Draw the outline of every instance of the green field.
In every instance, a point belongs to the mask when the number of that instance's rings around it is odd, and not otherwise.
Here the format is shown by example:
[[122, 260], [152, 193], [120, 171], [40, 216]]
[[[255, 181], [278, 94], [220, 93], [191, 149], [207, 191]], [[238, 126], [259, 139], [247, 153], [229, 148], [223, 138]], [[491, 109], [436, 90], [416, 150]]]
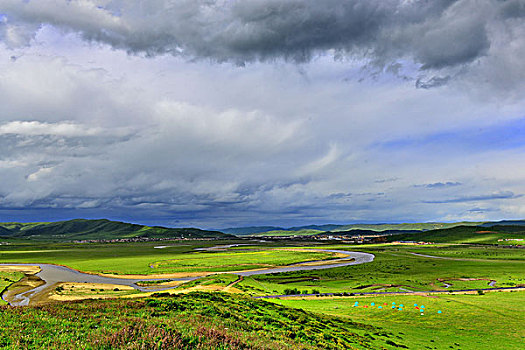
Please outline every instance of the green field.
[[168, 271], [173, 272], [201, 272], [205, 271], [216, 272], [247, 270], [284, 266], [305, 261], [330, 259], [334, 255], [329, 253], [310, 251], [312, 252], [300, 251], [290, 251], [279, 249], [260, 249], [255, 251], [244, 251], [234, 250], [226, 252], [202, 252], [175, 256], [167, 260], [160, 261], [153, 264], [154, 270], [158, 272]]
[[[525, 342], [525, 331], [523, 327], [525, 320], [525, 292], [491, 292], [484, 295], [435, 295], [430, 297], [418, 296], [377, 296], [362, 298], [356, 297], [334, 298], [317, 298], [306, 300], [296, 300], [284, 299], [271, 301], [279, 304], [326, 315], [340, 316], [356, 322], [364, 322], [396, 334], [395, 339], [410, 349], [488, 349], [523, 349]], [[415, 309], [414, 304], [425, 306], [424, 316], [420, 314], [420, 310]], [[404, 306], [402, 311], [391, 308], [393, 302]], [[379, 304], [384, 309], [378, 309]], [[360, 304], [354, 306], [356, 301]]]
[[431, 246], [419, 246], [408, 250], [416, 253], [442, 257], [447, 257], [457, 259], [470, 259], [493, 260], [516, 260], [525, 261], [525, 249], [516, 248], [500, 248], [492, 246], [474, 246], [464, 245], [460, 246], [456, 245], [435, 245]]
[[[24, 274], [19, 272], [8, 272], [0, 271], [0, 295], [2, 294], [5, 289], [13, 283], [17, 281], [18, 281], [24, 277]], [[0, 305], [4, 305], [7, 303], [0, 299]]]
[[[525, 335], [522, 330], [525, 292], [487, 292], [482, 295], [461, 295], [450, 293], [430, 295], [387, 295], [361, 296], [366, 292], [394, 292], [475, 289], [525, 286], [525, 251], [519, 248], [457, 244], [413, 245], [380, 244], [368, 245], [325, 244], [317, 242], [276, 241], [262, 244], [243, 240], [214, 242], [180, 240], [175, 241], [101, 244], [45, 243], [15, 243], [0, 246], [0, 262], [32, 262], [61, 264], [84, 271], [130, 274], [151, 274], [181, 272], [220, 272], [287, 265], [295, 262], [327, 259], [333, 255], [307, 249], [336, 249], [367, 252], [376, 255], [373, 263], [311, 271], [302, 271], [245, 277], [225, 273], [209, 276], [173, 287], [173, 292], [184, 292], [193, 287], [209, 290], [222, 290], [245, 294], [240, 296], [202, 293], [134, 300], [117, 299], [113, 300], [58, 303], [20, 309], [3, 307], [0, 318], [0, 348], [91, 348], [100, 349], [144, 347], [171, 348], [170, 339], [176, 339], [179, 348], [228, 349], [252, 348], [257, 349], [393, 349], [397, 348], [422, 349], [499, 349], [519, 349]], [[136, 291], [87, 287], [83, 289], [76, 284], [54, 293], [63, 297], [139, 297]], [[248, 296], [282, 295], [291, 290], [307, 293], [344, 293], [345, 297], [319, 297], [271, 299], [271, 304]], [[425, 305], [427, 312], [422, 316], [413, 307], [400, 310], [353, 307], [355, 300], [361, 305], [372, 303], [383, 304]], [[227, 250], [199, 251], [194, 249], [228, 244], [244, 244]], [[23, 276], [19, 272], [12, 276], [0, 275], [0, 286], [5, 286]], [[65, 329], [55, 336], [50, 329]], [[437, 258], [421, 256], [412, 253], [433, 256]], [[282, 308], [274, 303], [292, 307]]]
[[387, 237], [387, 241], [422, 241], [440, 243], [459, 243], [505, 245], [525, 245], [525, 230], [524, 226], [500, 226], [486, 227], [464, 226], [458, 226], [456, 227], [438, 229], [414, 233], [395, 235]]
[[256, 251], [244, 251], [240, 248], [226, 252], [194, 251], [198, 247], [212, 246], [216, 243], [209, 243], [185, 241], [181, 242], [165, 242], [161, 244], [167, 248], [161, 249], [154, 248], [160, 244], [155, 242], [108, 244], [56, 244], [52, 243], [35, 245], [23, 244], [13, 244], [5, 246], [0, 246], [0, 263], [16, 262], [21, 263], [50, 263], [64, 265], [81, 271], [101, 273], [126, 274], [151, 274], [185, 272], [217, 272], [245, 270], [281, 266], [304, 261], [330, 259], [334, 254], [312, 251], [293, 251], [266, 249], [260, 249]]
[[49, 304], [41, 307], [17, 308], [0, 307], [0, 348], [21, 349], [219, 349], [396, 349], [389, 342], [400, 343], [393, 334], [370, 325], [343, 318], [323, 315], [285, 307], [260, 300], [220, 293], [192, 293], [188, 295], [177, 295], [169, 297], [151, 297], [143, 300], [131, 301], [120, 299], [101, 301], [91, 301]]
[[[461, 260], [435, 259], [413, 255], [411, 251], [424, 254], [439, 251], [444, 251], [464, 257], [472, 253], [471, 248], [464, 246], [442, 246], [438, 247], [426, 246], [372, 245], [365, 246], [326, 246], [326, 247], [368, 252], [377, 256], [373, 262], [360, 265], [334, 268], [325, 270], [292, 272], [273, 275], [262, 275], [249, 277], [237, 285], [238, 288], [254, 295], [283, 294], [285, 289], [296, 288], [301, 291], [315, 289], [323, 293], [359, 293], [379, 291], [384, 292], [424, 291], [433, 290], [446, 290], [444, 282], [453, 285], [448, 289], [490, 288], [489, 283], [496, 280], [495, 287], [511, 287], [525, 285], [525, 262], [521, 258], [525, 252], [518, 249], [490, 247], [490, 258], [485, 259]], [[502, 259], [495, 259], [498, 253]], [[473, 251], [477, 252], [478, 248], [474, 246]]]

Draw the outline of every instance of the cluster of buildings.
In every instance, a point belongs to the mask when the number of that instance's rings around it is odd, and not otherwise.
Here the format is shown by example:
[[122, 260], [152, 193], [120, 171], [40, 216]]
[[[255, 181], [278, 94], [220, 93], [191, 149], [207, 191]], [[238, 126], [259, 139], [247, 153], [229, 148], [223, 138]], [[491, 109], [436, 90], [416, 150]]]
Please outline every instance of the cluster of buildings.
[[395, 241], [391, 243], [394, 244], [400, 244], [417, 245], [430, 245], [434, 244], [434, 242], [416, 241]]
[[387, 241], [387, 240], [385, 235], [361, 235], [343, 234], [339, 234], [327, 232], [326, 234], [322, 233], [313, 235], [301, 235], [279, 236], [267, 235], [269, 236], [256, 236], [259, 238], [266, 240], [288, 240], [331, 241], [339, 241], [343, 243], [356, 244], [384, 243]]
[[192, 240], [207, 241], [216, 240], [216, 238], [197, 238], [189, 237], [191, 238], [179, 237], [131, 237], [133, 238], [110, 239], [100, 239], [80, 240], [76, 240], [72, 243], [122, 243], [141, 242], [162, 241], [185, 240]]

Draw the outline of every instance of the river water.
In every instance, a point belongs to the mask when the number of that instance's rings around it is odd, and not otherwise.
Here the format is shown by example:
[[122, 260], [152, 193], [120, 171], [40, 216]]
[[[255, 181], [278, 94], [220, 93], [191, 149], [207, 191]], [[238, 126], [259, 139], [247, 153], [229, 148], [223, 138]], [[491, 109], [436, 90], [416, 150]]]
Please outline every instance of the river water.
[[[62, 282], [93, 283], [110, 284], [130, 286], [141, 291], [159, 291], [169, 289], [174, 287], [164, 287], [160, 288], [150, 287], [142, 287], [136, 284], [138, 281], [150, 281], [169, 280], [167, 279], [151, 279], [143, 278], [139, 279], [117, 278], [107, 277], [91, 274], [84, 273], [62, 266], [50, 264], [24, 264], [8, 263], [6, 264], [0, 264], [0, 266], [37, 266], [42, 270], [35, 275], [45, 282], [43, 285], [22, 293], [16, 295], [10, 304], [16, 306], [21, 306], [28, 305], [32, 298], [54, 284]], [[182, 278], [180, 279], [168, 279], [172, 281], [188, 281], [196, 278]]]

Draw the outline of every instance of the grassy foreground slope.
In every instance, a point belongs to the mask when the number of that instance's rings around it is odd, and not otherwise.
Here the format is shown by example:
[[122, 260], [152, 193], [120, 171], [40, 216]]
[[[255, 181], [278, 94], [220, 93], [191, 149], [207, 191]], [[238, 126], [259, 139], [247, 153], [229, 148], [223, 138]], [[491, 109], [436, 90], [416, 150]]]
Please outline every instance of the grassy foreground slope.
[[77, 349], [110, 349], [114, 348], [137, 349], [394, 349], [403, 344], [395, 336], [380, 329], [363, 323], [356, 323], [347, 318], [328, 316], [282, 306], [260, 300], [221, 293], [204, 293], [200, 292], [168, 297], [152, 297], [147, 299], [127, 301], [122, 299], [49, 304], [38, 307], [14, 308], [0, 307], [0, 348], [11, 349], [44, 348]]
[[78, 219], [73, 220], [47, 223], [0, 223], [0, 238], [17, 238], [47, 240], [103, 240], [120, 239], [140, 237], [145, 238], [232, 238], [233, 236], [216, 231], [208, 231], [195, 228], [169, 228], [157, 226], [152, 227], [141, 225], [112, 221], [105, 219], [94, 220]]

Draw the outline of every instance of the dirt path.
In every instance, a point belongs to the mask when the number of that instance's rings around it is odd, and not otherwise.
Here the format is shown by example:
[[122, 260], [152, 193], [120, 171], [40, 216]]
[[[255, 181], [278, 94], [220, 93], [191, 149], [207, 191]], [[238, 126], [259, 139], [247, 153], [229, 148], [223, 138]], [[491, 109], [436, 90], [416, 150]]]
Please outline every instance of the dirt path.
[[240, 282], [244, 280], [244, 278], [241, 274], [237, 279], [226, 286], [223, 291], [228, 292], [233, 287]]

